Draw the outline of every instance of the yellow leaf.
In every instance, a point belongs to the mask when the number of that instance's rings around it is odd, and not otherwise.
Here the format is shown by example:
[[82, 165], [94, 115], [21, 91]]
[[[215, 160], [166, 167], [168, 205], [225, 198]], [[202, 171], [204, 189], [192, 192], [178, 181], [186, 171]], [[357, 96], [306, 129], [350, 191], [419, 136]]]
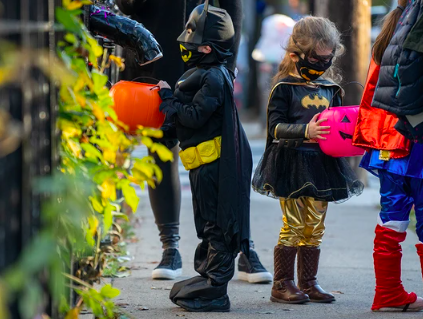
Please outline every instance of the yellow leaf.
[[83, 95], [79, 94], [76, 93], [75, 96], [77, 102], [81, 107], [85, 107], [86, 106], [86, 102], [87, 100]]
[[127, 178], [131, 183], [140, 184], [141, 182], [137, 180], [137, 179], [132, 176], [128, 176]]
[[61, 119], [60, 121], [59, 119], [59, 128], [61, 129], [63, 138], [68, 139], [74, 137], [79, 137], [82, 133], [82, 131], [79, 126], [74, 123], [73, 122]]
[[92, 4], [92, 2], [91, 1], [83, 0], [75, 0], [71, 2], [70, 0], [64, 0], [63, 3], [63, 5], [66, 9], [71, 11], [74, 10], [81, 8], [84, 4]]
[[67, 314], [65, 318], [66, 319], [77, 319], [79, 318], [80, 308], [74, 308], [70, 310]]
[[101, 203], [96, 199], [98, 198], [92, 197], [90, 196], [89, 198], [95, 211], [100, 212], [98, 213], [102, 213], [104, 208], [103, 207]]
[[112, 61], [119, 67], [120, 71], [123, 71], [125, 68], [124, 59], [113, 55], [111, 55], [110, 54], [109, 59]]
[[85, 86], [86, 85], [84, 79], [80, 77], [79, 76], [73, 88], [73, 91], [76, 92], [77, 92], [83, 89]]
[[104, 111], [95, 103], [93, 105], [93, 113], [98, 120], [100, 121], [104, 121], [105, 117]]
[[101, 185], [101, 193], [103, 198], [106, 199], [110, 199], [113, 201], [117, 200], [116, 199], [116, 186], [115, 182], [111, 179], [106, 179]]
[[68, 147], [71, 151], [75, 157], [80, 158], [81, 156], [81, 149], [80, 144], [70, 139], [67, 140], [67, 145]]
[[152, 147], [151, 146], [150, 151], [154, 153], [155, 151], [159, 157], [161, 161], [165, 162], [169, 161], [173, 161], [173, 154], [168, 148], [163, 145], [158, 143], [154, 143]]
[[103, 53], [103, 48], [98, 44], [97, 40], [96, 40], [88, 34], [87, 35], [87, 39], [88, 43], [91, 47], [96, 57], [100, 57]]
[[114, 164], [116, 161], [116, 151], [112, 150], [114, 149], [110, 149], [106, 148], [108, 149], [103, 149], [103, 156], [104, 160], [111, 164]]
[[99, 223], [98, 219], [94, 216], [89, 216], [88, 219], [89, 227], [86, 235], [86, 239], [89, 245], [94, 246], [95, 242], [93, 238], [96, 234]]
[[124, 196], [126, 202], [131, 208], [134, 214], [136, 212], [138, 205], [139, 201], [139, 197], [136, 194], [136, 193], [135, 189], [131, 186], [130, 187], [129, 181], [125, 181], [127, 182], [122, 183], [122, 192]]
[[153, 168], [151, 164], [145, 163], [138, 161], [137, 160], [134, 164], [134, 168], [142, 173], [148, 177], [146, 178], [152, 178], [154, 174], [154, 172]]

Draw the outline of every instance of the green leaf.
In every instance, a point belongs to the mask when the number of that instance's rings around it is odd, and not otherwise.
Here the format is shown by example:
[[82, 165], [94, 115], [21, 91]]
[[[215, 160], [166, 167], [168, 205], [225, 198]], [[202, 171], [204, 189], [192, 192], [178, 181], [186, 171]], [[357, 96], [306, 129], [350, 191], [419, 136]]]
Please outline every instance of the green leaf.
[[117, 116], [117, 115], [114, 109], [110, 107], [104, 107], [103, 109], [108, 115], [109, 116], [115, 121], [118, 119]]
[[127, 215], [122, 213], [113, 212], [112, 215], [114, 216], [112, 217], [119, 218], [126, 220], [128, 223], [129, 221], [129, 219]]
[[35, 239], [31, 244], [27, 246], [23, 254], [22, 255], [21, 264], [25, 266], [25, 271], [31, 273], [37, 272], [44, 268], [57, 253], [56, 250], [56, 244], [51, 234], [44, 233], [39, 235]]
[[126, 202], [131, 208], [134, 213], [136, 212], [139, 203], [139, 199], [134, 188], [131, 186], [129, 180], [121, 180], [127, 182], [122, 183], [122, 191]]
[[103, 53], [103, 48], [98, 44], [97, 40], [92, 37], [87, 33], [87, 41], [91, 47], [91, 49], [95, 57], [100, 57]]
[[106, 284], [108, 285], [103, 286], [100, 292], [101, 295], [105, 298], [113, 299], [114, 298], [120, 295], [120, 293], [119, 289], [113, 288], [110, 284]]
[[169, 161], [173, 161], [173, 154], [168, 148], [163, 145], [158, 143], [154, 143], [154, 144], [150, 149], [150, 151], [154, 153], [155, 152], [159, 157], [161, 161], [165, 162]]
[[95, 173], [94, 177], [93, 175], [93, 180], [96, 184], [101, 185], [104, 181], [105, 180], [109, 178], [116, 178], [116, 172], [113, 170], [102, 170], [102, 171]]
[[102, 213], [104, 209], [103, 205], [100, 202], [97, 198], [98, 197], [92, 197], [90, 196], [89, 198], [95, 211], [100, 212], [98, 213]]
[[147, 148], [151, 148], [153, 144], [153, 142], [151, 138], [144, 136], [142, 137], [141, 138], [142, 145], [143, 143]]
[[66, 30], [71, 32], [80, 36], [82, 35], [81, 26], [77, 19], [72, 15], [72, 13], [60, 7], [56, 7], [56, 18], [59, 23], [63, 25]]
[[86, 152], [85, 155], [88, 158], [97, 158], [103, 162], [103, 157], [100, 151], [91, 144], [87, 143], [84, 143], [80, 144], [81, 148]]
[[67, 33], [64, 37], [65, 40], [70, 43], [73, 44], [77, 43], [78, 40], [77, 39], [75, 35], [71, 33]]
[[112, 226], [113, 220], [113, 216], [112, 212], [114, 207], [113, 207], [109, 202], [104, 211], [104, 222], [105, 232], [107, 233], [111, 226]]
[[163, 177], [163, 175], [162, 171], [158, 165], [154, 164], [153, 167], [156, 178], [158, 183], [160, 183], [162, 181]]
[[108, 148], [113, 148], [113, 146], [108, 140], [104, 139], [100, 139], [95, 137], [91, 137], [90, 140], [91, 143], [94, 144], [95, 144], [101, 147]]
[[106, 84], [108, 80], [108, 77], [105, 75], [94, 69], [91, 74], [93, 80], [94, 86], [94, 92], [99, 92], [103, 89]]
[[35, 280], [31, 280], [33, 281], [28, 282], [26, 288], [23, 290], [23, 294], [21, 298], [19, 303], [20, 313], [24, 319], [31, 319], [36, 317], [39, 307], [42, 303], [41, 296], [42, 298], [42, 290], [39, 283], [38, 284]]

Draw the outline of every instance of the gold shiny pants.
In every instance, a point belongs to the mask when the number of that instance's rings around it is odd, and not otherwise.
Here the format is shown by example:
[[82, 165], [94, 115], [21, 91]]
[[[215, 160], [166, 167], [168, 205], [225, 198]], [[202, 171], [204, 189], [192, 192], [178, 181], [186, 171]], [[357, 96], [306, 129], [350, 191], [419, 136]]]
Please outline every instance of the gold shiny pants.
[[283, 226], [280, 232], [278, 244], [286, 246], [318, 246], [321, 244], [325, 229], [324, 222], [328, 205], [328, 202], [317, 201], [309, 197], [304, 197], [297, 199], [280, 199], [280, 203], [283, 215]]

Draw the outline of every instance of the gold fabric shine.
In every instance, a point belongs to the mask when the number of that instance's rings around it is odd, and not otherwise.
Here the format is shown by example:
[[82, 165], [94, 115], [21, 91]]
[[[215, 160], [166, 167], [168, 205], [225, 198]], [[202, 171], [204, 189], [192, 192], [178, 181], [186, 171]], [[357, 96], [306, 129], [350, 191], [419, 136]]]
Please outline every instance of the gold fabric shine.
[[302, 197], [298, 199], [280, 199], [280, 203], [283, 215], [283, 225], [280, 232], [278, 244], [286, 246], [320, 246], [325, 230], [324, 220], [325, 220], [328, 203], [321, 201], [317, 201], [310, 197]]

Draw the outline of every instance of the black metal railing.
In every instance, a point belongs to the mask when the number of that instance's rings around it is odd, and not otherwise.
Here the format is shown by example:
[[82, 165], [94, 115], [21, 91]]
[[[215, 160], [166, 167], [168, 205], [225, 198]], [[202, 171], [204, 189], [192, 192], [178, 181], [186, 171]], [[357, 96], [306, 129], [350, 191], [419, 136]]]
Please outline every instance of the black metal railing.
[[[12, 119], [20, 124], [22, 136], [20, 147], [15, 151], [0, 158], [0, 272], [15, 262], [26, 244], [30, 242], [33, 235], [38, 231], [40, 224], [40, 204], [41, 198], [33, 187], [33, 181], [38, 177], [50, 174], [56, 165], [58, 158], [56, 147], [57, 135], [55, 121], [57, 107], [56, 90], [52, 82], [41, 71], [31, 64], [31, 55], [36, 54], [42, 50], [53, 56], [55, 52], [55, 42], [56, 34], [54, 26], [54, 10], [61, 0], [0, 0], [0, 40], [13, 44], [16, 48], [17, 52], [21, 52], [19, 73], [14, 81], [0, 88], [0, 107], [10, 114]], [[12, 306], [12, 318], [19, 318], [16, 309]]]

